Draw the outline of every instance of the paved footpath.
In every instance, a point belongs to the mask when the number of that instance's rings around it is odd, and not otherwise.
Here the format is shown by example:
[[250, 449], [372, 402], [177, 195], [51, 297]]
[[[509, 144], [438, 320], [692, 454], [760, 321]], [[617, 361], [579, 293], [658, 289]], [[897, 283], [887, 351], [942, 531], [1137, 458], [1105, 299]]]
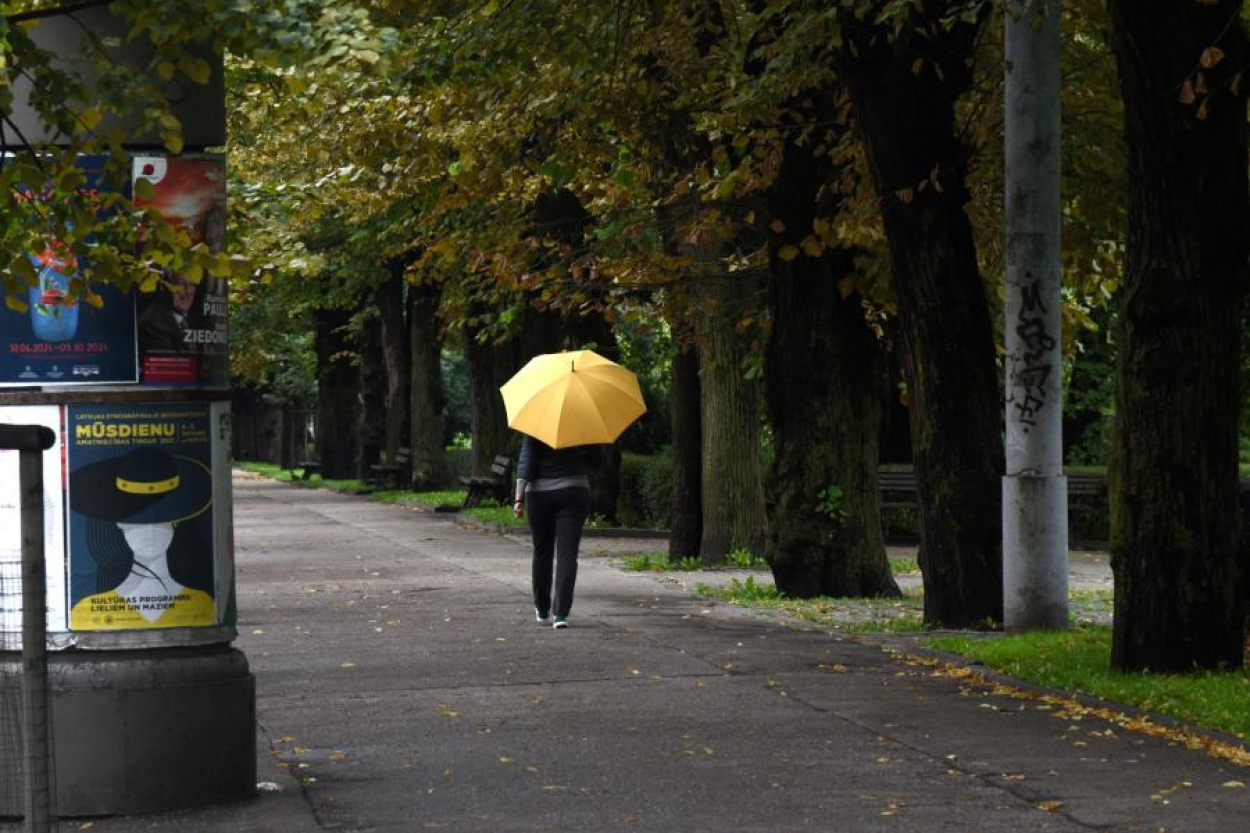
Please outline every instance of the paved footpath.
[[[786, 625], [775, 618], [699, 599], [684, 587], [621, 571], [602, 558], [583, 558], [571, 629], [557, 632], [534, 623], [528, 592], [528, 555], [524, 540], [467, 529], [443, 517], [345, 495], [244, 478], [236, 479], [236, 534], [241, 623], [239, 642], [257, 676], [261, 791], [245, 803], [186, 812], [91, 820], [88, 829], [102, 833], [161, 830], [245, 833], [311, 831], [539, 831], [695, 833], [837, 831], [1000, 833], [1098, 831], [1225, 833], [1250, 829], [1249, 771], [1183, 746], [1025, 699], [968, 688], [966, 682], [901, 659], [870, 639]], [[62, 823], [61, 830], [84, 830], [80, 820]]]

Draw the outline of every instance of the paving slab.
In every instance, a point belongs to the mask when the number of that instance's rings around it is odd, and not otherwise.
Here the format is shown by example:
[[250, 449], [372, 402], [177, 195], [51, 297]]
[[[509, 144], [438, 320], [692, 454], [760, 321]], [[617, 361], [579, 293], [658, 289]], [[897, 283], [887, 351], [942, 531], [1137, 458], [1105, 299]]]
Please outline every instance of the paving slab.
[[[60, 829], [122, 833], [155, 830], [231, 833], [317, 831], [655, 831], [659, 833], [833, 831], [959, 831], [965, 833], [1108, 831], [1220, 833], [1247, 829], [1250, 809], [1246, 770], [1168, 739], [1141, 735], [1089, 716], [1066, 715], [1039, 700], [981, 688], [900, 654], [896, 643], [807, 626], [700, 598], [685, 583], [619, 570], [611, 555], [640, 549], [636, 540], [615, 548], [588, 538], [570, 629], [560, 632], [535, 624], [529, 598], [529, 556], [525, 536], [478, 532], [431, 513], [251, 478], [238, 478], [235, 515], [240, 621], [238, 642], [257, 678], [260, 791], [246, 802], [177, 813], [62, 821]], [[1107, 575], [1093, 556], [1077, 565], [1098, 583]]]

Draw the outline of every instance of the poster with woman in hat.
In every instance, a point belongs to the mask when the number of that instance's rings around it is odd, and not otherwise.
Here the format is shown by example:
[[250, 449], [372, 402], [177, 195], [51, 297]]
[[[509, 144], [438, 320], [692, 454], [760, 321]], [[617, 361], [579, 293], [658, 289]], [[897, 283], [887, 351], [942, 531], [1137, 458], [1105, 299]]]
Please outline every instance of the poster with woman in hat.
[[70, 408], [67, 422], [69, 475], [71, 600], [70, 621], [71, 630], [114, 630], [209, 626], [218, 624], [214, 591], [212, 516], [212, 486], [208, 406], [202, 405], [119, 405]]

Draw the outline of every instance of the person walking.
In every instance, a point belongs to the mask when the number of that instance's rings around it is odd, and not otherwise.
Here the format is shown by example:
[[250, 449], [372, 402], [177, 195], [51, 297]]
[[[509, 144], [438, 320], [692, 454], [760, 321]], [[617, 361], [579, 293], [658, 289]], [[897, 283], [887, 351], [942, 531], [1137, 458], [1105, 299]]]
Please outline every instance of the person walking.
[[518, 519], [527, 513], [533, 542], [532, 585], [536, 618], [539, 623], [551, 623], [556, 630], [566, 628], [573, 603], [581, 535], [590, 507], [588, 445], [556, 449], [528, 435], [524, 435], [518, 460], [515, 497], [513, 512]]
[[594, 447], [615, 442], [622, 432], [646, 411], [636, 374], [589, 349], [536, 355], [500, 388], [510, 427], [524, 435], [518, 460], [514, 512], [518, 519], [528, 510], [533, 542], [533, 596], [537, 620], [544, 624], [554, 614], [554, 628], [567, 628], [576, 583], [578, 550], [591, 499], [587, 456]]

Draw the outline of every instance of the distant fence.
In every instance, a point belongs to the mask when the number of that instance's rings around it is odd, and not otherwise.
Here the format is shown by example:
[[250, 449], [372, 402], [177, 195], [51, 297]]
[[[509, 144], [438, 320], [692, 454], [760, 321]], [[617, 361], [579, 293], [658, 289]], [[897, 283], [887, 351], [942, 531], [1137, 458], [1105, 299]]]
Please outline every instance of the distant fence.
[[[0, 655], [0, 746], [0, 760], [6, 768], [19, 764], [23, 775], [21, 804], [27, 833], [50, 833], [55, 823], [55, 793], [50, 700], [47, 669], [47, 638], [46, 567], [44, 543], [45, 508], [42, 453], [53, 446], [56, 436], [47, 427], [0, 425], [0, 450], [18, 450], [20, 526], [20, 560], [4, 559], [0, 566], [0, 650], [12, 652], [19, 647], [12, 635], [20, 611], [20, 681], [16, 686], [11, 678], [15, 664]], [[0, 796], [0, 805], [17, 806], [17, 796]], [[0, 779], [0, 790], [6, 782], [15, 784], [15, 779]]]

